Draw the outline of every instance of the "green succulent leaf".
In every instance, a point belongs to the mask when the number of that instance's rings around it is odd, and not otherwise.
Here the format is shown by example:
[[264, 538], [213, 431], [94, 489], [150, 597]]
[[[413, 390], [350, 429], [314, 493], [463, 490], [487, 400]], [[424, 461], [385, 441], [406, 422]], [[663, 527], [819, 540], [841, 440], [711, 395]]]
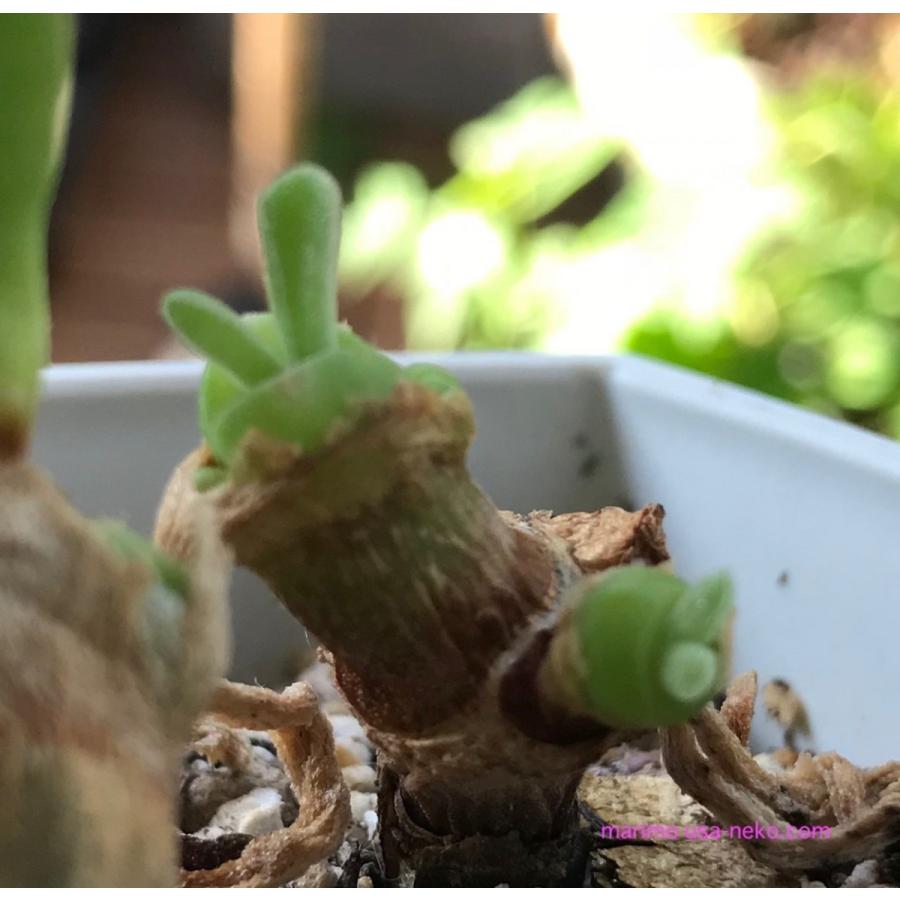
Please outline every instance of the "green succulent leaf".
[[[225, 368], [217, 363], [210, 361], [204, 371], [201, 381], [198, 400], [200, 429], [218, 459], [225, 459], [222, 450], [215, 439], [216, 425], [232, 406], [247, 394], [247, 387]], [[278, 374], [287, 363], [287, 356], [275, 316], [269, 312], [243, 314], [240, 319], [246, 328], [278, 363]]]
[[338, 185], [327, 172], [313, 165], [301, 165], [277, 179], [262, 196], [259, 205], [259, 229], [266, 262], [266, 280], [270, 305], [278, 321], [290, 359], [296, 361], [334, 347], [336, 342], [336, 279], [340, 232], [341, 195]]
[[672, 622], [672, 633], [683, 637], [688, 640], [713, 641], [719, 635], [732, 610], [732, 587], [730, 577], [724, 572], [719, 572], [705, 578], [690, 586], [685, 590], [671, 616]]
[[401, 368], [387, 357], [372, 350], [366, 353], [353, 350], [336, 350], [310, 359], [286, 370], [279, 376], [250, 391], [229, 409], [215, 428], [214, 441], [226, 461], [230, 461], [244, 436], [252, 429], [256, 429], [270, 437], [297, 445], [307, 452], [313, 452], [322, 446], [335, 423], [348, 413], [354, 401], [383, 398], [389, 395], [399, 379]]
[[725, 574], [716, 575], [690, 586], [674, 575], [656, 568], [629, 566], [610, 571], [578, 587], [577, 605], [572, 618], [579, 658], [573, 667], [584, 706], [599, 719], [614, 726], [648, 728], [675, 724], [691, 717], [713, 696], [723, 678], [728, 626], [732, 610], [731, 583]]
[[685, 704], [692, 707], [697, 704], [702, 705], [711, 697], [715, 689], [719, 672], [718, 655], [714, 649], [702, 643], [686, 641], [675, 644], [666, 651], [660, 669], [660, 680], [665, 689], [666, 695], [677, 703]]
[[224, 461], [226, 457], [222, 445], [218, 442], [217, 433], [218, 425], [230, 409], [247, 396], [248, 389], [225, 369], [213, 363], [209, 363], [204, 370], [201, 380], [198, 397], [198, 416], [201, 432], [217, 460]]
[[194, 290], [179, 290], [171, 293], [164, 299], [163, 311], [166, 321], [184, 342], [226, 370], [244, 385], [251, 386], [276, 375], [280, 369], [279, 362], [247, 325], [247, 321], [216, 298]]
[[444, 369], [436, 365], [428, 363], [416, 363], [404, 368], [403, 373], [404, 380], [412, 381], [427, 387], [439, 394], [443, 394], [462, 389], [457, 379]]
[[341, 205], [339, 189], [330, 175], [313, 165], [301, 165], [282, 176], [264, 193], [259, 204], [259, 224], [266, 265], [266, 282], [271, 312], [238, 315], [217, 300], [197, 291], [175, 290], [164, 302], [164, 316], [183, 341], [208, 358], [199, 390], [199, 425], [216, 462], [199, 470], [194, 481], [199, 490], [209, 490], [228, 478], [228, 468], [245, 436], [253, 429], [311, 452], [321, 447], [337, 423], [349, 415], [362, 401], [388, 397], [399, 380], [414, 381], [440, 394], [460, 388], [455, 379], [435, 365], [419, 364], [403, 369], [336, 320], [336, 273]]

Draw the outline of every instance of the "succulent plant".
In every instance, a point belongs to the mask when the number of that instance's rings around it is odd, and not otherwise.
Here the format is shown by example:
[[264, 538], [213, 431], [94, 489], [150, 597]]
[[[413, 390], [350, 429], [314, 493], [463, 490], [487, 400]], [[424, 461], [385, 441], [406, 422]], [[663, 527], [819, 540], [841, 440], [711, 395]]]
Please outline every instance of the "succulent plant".
[[271, 311], [240, 316], [216, 299], [193, 290], [177, 290], [168, 295], [163, 308], [167, 321], [188, 345], [209, 357], [200, 391], [200, 426], [215, 459], [215, 463], [198, 472], [201, 488], [217, 483], [234, 457], [242, 438], [252, 428], [311, 452], [322, 446], [332, 428], [357, 400], [386, 398], [400, 380], [415, 381], [440, 391], [458, 387], [451, 375], [425, 363], [402, 368], [336, 322], [336, 272], [339, 236], [340, 192], [332, 177], [317, 167], [301, 166], [276, 181], [263, 196], [259, 205], [260, 234], [266, 262], [266, 285]]
[[191, 513], [199, 504], [215, 508], [223, 537], [240, 563], [257, 572], [331, 653], [339, 685], [379, 751], [381, 841], [389, 874], [418, 883], [557, 883], [564, 875], [578, 835], [573, 794], [584, 767], [630, 732], [685, 720], [702, 707], [722, 683], [730, 602], [728, 579], [719, 577], [691, 586], [654, 566], [668, 558], [661, 529], [661, 506], [628, 513], [615, 507], [572, 516], [502, 514], [473, 481], [466, 468], [466, 452], [475, 430], [471, 404], [456, 380], [437, 366], [400, 366], [336, 322], [335, 273], [340, 196], [329, 175], [305, 164], [279, 178], [258, 205], [271, 312], [238, 316], [213, 299], [182, 290], [168, 296], [164, 313], [186, 343], [208, 355], [198, 402], [204, 442], [173, 474], [157, 523], [157, 539], [176, 554], [192, 546]]
[[49, 342], [46, 258], [47, 221], [64, 144], [72, 76], [74, 30], [71, 15], [7, 14], [0, 16], [0, 468], [0, 756], [0, 789], [5, 801], [0, 826], [0, 886], [145, 886], [176, 883], [175, 762], [227, 659], [227, 629], [223, 603], [228, 560], [214, 529], [195, 523], [204, 536], [194, 545], [192, 558], [177, 563], [119, 522], [85, 520], [27, 459], [27, 448]]

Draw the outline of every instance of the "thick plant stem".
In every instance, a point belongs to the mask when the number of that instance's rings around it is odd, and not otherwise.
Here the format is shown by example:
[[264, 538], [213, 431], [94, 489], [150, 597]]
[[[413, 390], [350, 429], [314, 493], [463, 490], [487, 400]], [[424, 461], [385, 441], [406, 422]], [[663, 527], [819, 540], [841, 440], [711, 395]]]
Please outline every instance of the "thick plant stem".
[[176, 883], [175, 776], [179, 751], [226, 661], [226, 633], [223, 603], [228, 557], [214, 530], [197, 519], [193, 526], [200, 535], [183, 569], [162, 558], [147, 544], [122, 526], [83, 520], [44, 476], [23, 461], [38, 397], [39, 373], [49, 354], [49, 317], [47, 305], [46, 230], [68, 124], [74, 41], [73, 18], [67, 14], [7, 14], [0, 16], [0, 797], [0, 886], [163, 886]]
[[50, 207], [63, 153], [71, 92], [74, 31], [72, 16], [55, 14], [5, 14], [0, 21], [0, 310], [4, 316], [0, 335], [0, 460], [16, 460], [24, 454], [38, 395], [39, 371], [49, 358], [49, 315], [47, 304], [46, 233]]
[[[193, 473], [205, 460], [203, 451], [191, 455], [174, 474], [160, 511], [155, 537], [175, 556], [189, 551], [193, 536], [186, 520], [195, 504], [208, 502], [216, 508], [223, 535], [239, 562], [255, 570], [331, 652], [339, 684], [379, 751], [382, 847], [390, 876], [419, 871], [423, 880], [462, 877], [446, 853], [483, 854], [484, 866], [473, 863], [468, 870], [476, 884], [494, 877], [497, 859], [508, 859], [510, 878], [520, 862], [531, 883], [556, 883], [567, 870], [560, 848], [576, 852], [574, 792], [584, 767], [626, 734], [572, 711], [543, 691], [539, 674], [559, 617], [561, 594], [585, 572], [639, 559], [652, 565], [666, 558], [657, 507], [635, 514], [602, 511], [587, 519], [595, 531], [546, 514], [524, 517], [499, 512], [472, 481], [464, 462], [474, 426], [468, 401], [460, 391], [442, 395], [412, 383], [400, 383], [387, 401], [363, 403], [320, 451], [308, 455], [253, 433], [244, 441], [228, 482], [201, 495], [193, 488]], [[518, 858], [511, 859], [510, 831], [517, 831]]]
[[[453, 713], [476, 694], [492, 661], [506, 649], [526, 618], [542, 608], [554, 574], [551, 556], [526, 532], [505, 521], [470, 478], [463, 463], [472, 428], [471, 409], [461, 392], [448, 400], [414, 384], [400, 385], [388, 404], [369, 405], [345, 441], [338, 436], [321, 455], [285, 457], [281, 449], [262, 440], [246, 448], [243, 465], [248, 474], [214, 493], [226, 540], [235, 550], [237, 561], [264, 575], [277, 595], [333, 653], [340, 683], [370, 724], [404, 733], [419, 733]], [[265, 488], [248, 473], [267, 469]]]

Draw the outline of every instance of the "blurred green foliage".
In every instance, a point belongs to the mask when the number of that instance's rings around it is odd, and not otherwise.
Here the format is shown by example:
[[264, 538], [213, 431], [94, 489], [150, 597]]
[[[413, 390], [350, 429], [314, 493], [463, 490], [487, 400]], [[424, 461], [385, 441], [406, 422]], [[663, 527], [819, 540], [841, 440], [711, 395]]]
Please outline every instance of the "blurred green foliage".
[[386, 283], [406, 300], [408, 345], [415, 348], [535, 347], [552, 328], [555, 309], [546, 269], [569, 263], [592, 238], [585, 228], [544, 225], [540, 221], [602, 171], [620, 150], [619, 144], [598, 132], [580, 108], [571, 89], [558, 78], [537, 80], [488, 115], [464, 126], [453, 135], [449, 151], [458, 173], [432, 192], [417, 169], [404, 163], [379, 163], [363, 170], [356, 182], [352, 202], [345, 214], [341, 275], [342, 284], [358, 295]]
[[[763, 111], [775, 135], [772, 181], [793, 198], [789, 214], [769, 220], [744, 244], [717, 305], [698, 314], [687, 294], [645, 277], [651, 258], [682, 229], [678, 191], [643, 169], [624, 137], [612, 138], [582, 111], [572, 89], [562, 79], [542, 78], [484, 117], [466, 125], [453, 136], [449, 151], [458, 173], [433, 191], [414, 167], [401, 163], [380, 163], [361, 171], [347, 214], [340, 275], [345, 288], [358, 295], [385, 284], [405, 300], [407, 344], [420, 348], [567, 348], [565, 322], [577, 305], [589, 305], [597, 352], [611, 349], [604, 338], [614, 334], [618, 347], [705, 372], [900, 437], [900, 99], [860, 73], [831, 72], [791, 90], [767, 91]], [[702, 254], [689, 265], [704, 269]], [[617, 189], [597, 192], [607, 180]]]
[[799, 90], [769, 96], [769, 110], [780, 138], [780, 173], [798, 200], [789, 220], [760, 234], [748, 249], [735, 275], [733, 312], [718, 341], [703, 353], [696, 353], [681, 337], [691, 324], [669, 309], [634, 325], [623, 346], [627, 349], [680, 363], [900, 437], [900, 128], [900, 103], [897, 96], [857, 75], [833, 73], [817, 78]]

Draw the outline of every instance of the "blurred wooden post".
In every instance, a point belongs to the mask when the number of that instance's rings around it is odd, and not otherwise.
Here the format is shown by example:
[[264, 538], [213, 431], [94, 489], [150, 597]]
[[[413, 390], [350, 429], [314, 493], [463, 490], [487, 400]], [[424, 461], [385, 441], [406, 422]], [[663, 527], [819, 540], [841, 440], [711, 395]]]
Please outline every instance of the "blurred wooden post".
[[256, 278], [259, 271], [259, 252], [255, 218], [255, 198], [269, 182], [297, 159], [301, 149], [303, 123], [310, 109], [314, 71], [316, 16], [308, 14], [264, 14], [238, 13], [233, 16], [231, 169], [232, 173], [229, 233], [235, 258], [243, 274]]

